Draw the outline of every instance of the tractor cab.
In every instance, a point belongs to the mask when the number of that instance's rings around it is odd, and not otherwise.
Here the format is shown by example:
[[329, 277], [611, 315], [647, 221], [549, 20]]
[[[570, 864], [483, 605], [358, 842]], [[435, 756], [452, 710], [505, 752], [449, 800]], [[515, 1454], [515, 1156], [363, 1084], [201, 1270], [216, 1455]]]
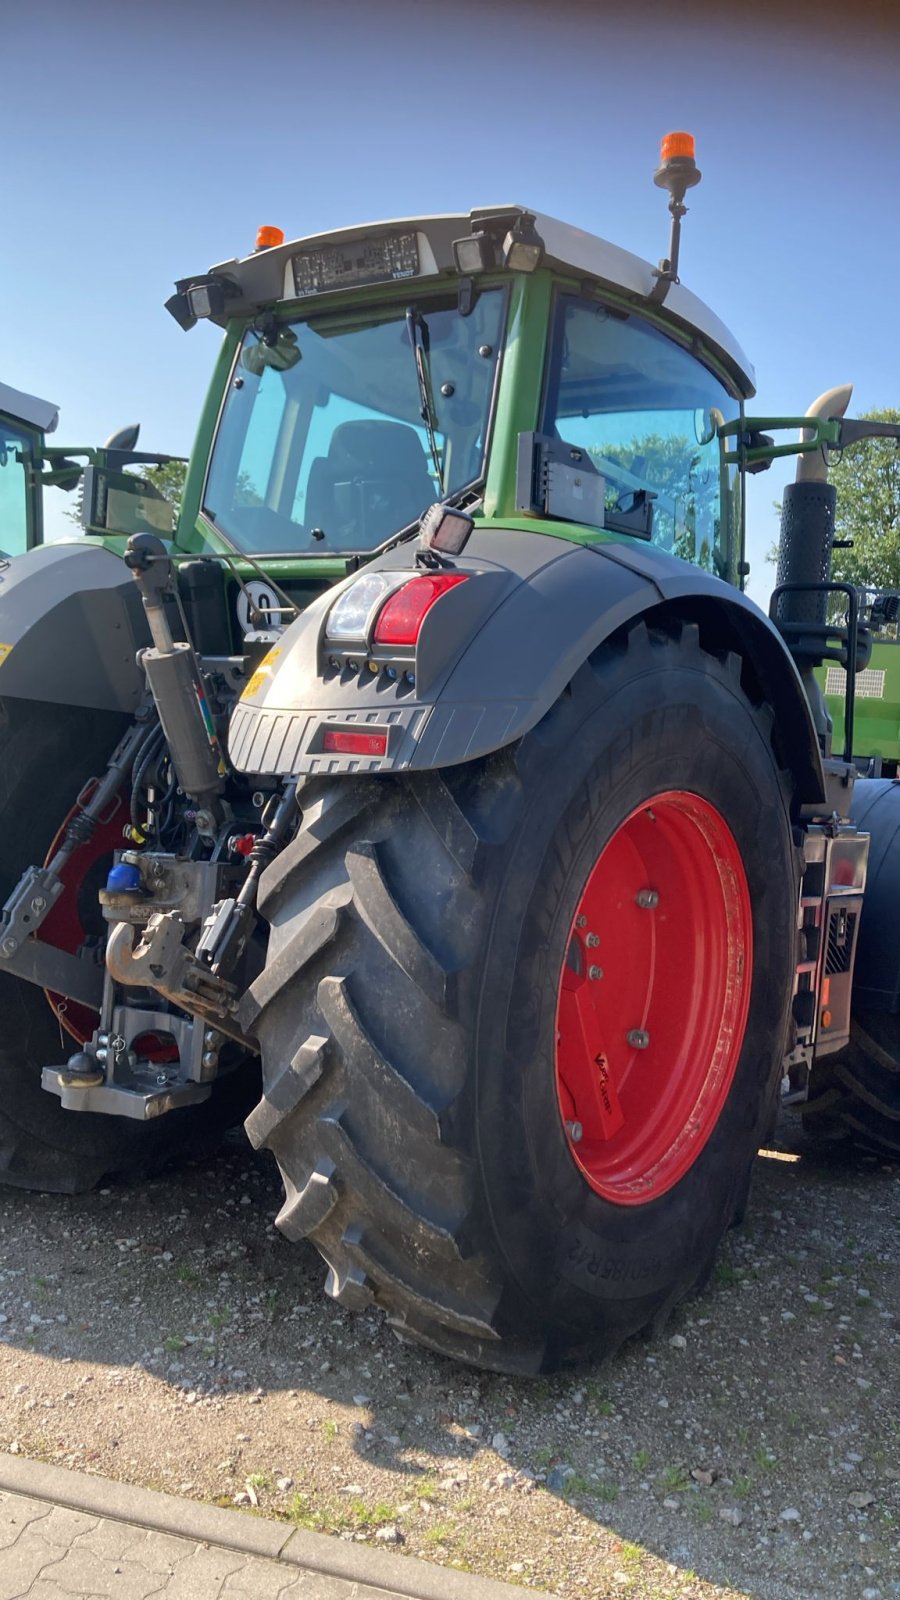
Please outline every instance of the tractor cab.
[[740, 587], [743, 578], [740, 461], [731, 444], [754, 386], [753, 371], [738, 344], [709, 309], [681, 285], [668, 260], [658, 268], [595, 236], [520, 206], [494, 206], [457, 214], [390, 221], [286, 242], [278, 229], [262, 228], [255, 253], [181, 280], [166, 306], [185, 330], [206, 319], [224, 328], [226, 337], [186, 486], [178, 545], [274, 565], [289, 594], [304, 603], [319, 574], [323, 585], [417, 532], [421, 516], [435, 501], [470, 512], [479, 528], [522, 528], [578, 543], [642, 541]]

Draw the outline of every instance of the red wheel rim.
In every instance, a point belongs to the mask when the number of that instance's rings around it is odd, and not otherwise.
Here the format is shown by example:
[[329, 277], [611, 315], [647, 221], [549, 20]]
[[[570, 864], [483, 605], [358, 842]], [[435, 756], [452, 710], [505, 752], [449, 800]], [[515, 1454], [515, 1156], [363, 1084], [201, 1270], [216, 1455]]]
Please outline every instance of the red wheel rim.
[[598, 857], [583, 887], [571, 926], [559, 984], [556, 1023], [556, 1084], [559, 1107], [571, 1155], [593, 1190], [616, 1203], [635, 1205], [655, 1200], [676, 1184], [694, 1163], [718, 1122], [735, 1074], [746, 1026], [752, 970], [752, 917], [747, 881], [736, 840], [716, 808], [696, 794], [667, 790], [636, 808], [619, 826]]
[[[90, 839], [75, 850], [60, 875], [65, 888], [40, 927], [39, 938], [56, 948], [76, 954], [89, 937], [104, 934], [106, 926], [99, 909], [98, 891], [104, 884], [113, 860], [113, 852], [125, 844], [123, 829], [130, 817], [127, 796], [120, 794], [112, 802], [106, 817], [98, 823]], [[86, 1006], [45, 989], [47, 999], [62, 1028], [81, 1045], [89, 1039], [98, 1023], [98, 1015]], [[50, 847], [44, 865], [50, 860], [62, 841], [69, 822], [79, 808], [76, 804], [65, 818]]]

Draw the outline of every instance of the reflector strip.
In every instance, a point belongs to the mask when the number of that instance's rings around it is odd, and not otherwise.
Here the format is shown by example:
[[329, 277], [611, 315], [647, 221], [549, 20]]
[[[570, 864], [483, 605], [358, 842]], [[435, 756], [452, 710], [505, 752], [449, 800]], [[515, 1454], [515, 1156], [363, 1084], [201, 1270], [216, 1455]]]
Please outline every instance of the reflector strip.
[[387, 751], [387, 732], [375, 733], [333, 729], [329, 729], [324, 732], [323, 741], [323, 751], [327, 752], [376, 756], [385, 756]]
[[439, 573], [414, 577], [387, 600], [378, 617], [374, 632], [374, 643], [381, 645], [411, 646], [416, 644], [423, 620], [429, 610], [444, 593], [467, 579], [468, 574], [450, 573]]

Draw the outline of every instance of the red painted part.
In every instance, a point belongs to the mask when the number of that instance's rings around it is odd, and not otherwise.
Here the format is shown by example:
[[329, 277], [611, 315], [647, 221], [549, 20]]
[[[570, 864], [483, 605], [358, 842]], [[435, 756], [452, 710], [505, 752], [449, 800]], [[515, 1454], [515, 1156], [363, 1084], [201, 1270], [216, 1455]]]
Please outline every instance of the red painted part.
[[378, 616], [374, 631], [375, 644], [389, 646], [412, 646], [416, 644], [424, 618], [433, 605], [450, 589], [468, 580], [468, 573], [440, 573], [415, 576], [389, 597]]
[[323, 739], [323, 752], [332, 752], [381, 756], [385, 755], [387, 750], [387, 730], [377, 733], [348, 730], [329, 729], [325, 731]]
[[[101, 914], [97, 896], [113, 863], [113, 851], [125, 845], [123, 830], [129, 820], [128, 796], [120, 793], [111, 804], [106, 817], [98, 825], [89, 841], [76, 849], [60, 875], [66, 888], [40, 927], [40, 939], [55, 947], [75, 955], [88, 937], [104, 935], [107, 926]], [[44, 992], [63, 1029], [81, 1045], [89, 1039], [97, 1025], [97, 1014], [85, 1006], [49, 991]], [[77, 805], [67, 815], [50, 847], [44, 864], [50, 860], [61, 843], [69, 822], [77, 810]]]
[[643, 803], [624, 820], [601, 852], [583, 888], [569, 934], [567, 954], [560, 976], [556, 1023], [556, 1083], [559, 1107], [572, 1157], [590, 1185], [599, 1195], [623, 1205], [646, 1204], [670, 1190], [694, 1164], [720, 1117], [735, 1074], [746, 1027], [752, 975], [752, 914], [746, 877], [736, 839], [715, 807], [696, 794], [668, 790]]

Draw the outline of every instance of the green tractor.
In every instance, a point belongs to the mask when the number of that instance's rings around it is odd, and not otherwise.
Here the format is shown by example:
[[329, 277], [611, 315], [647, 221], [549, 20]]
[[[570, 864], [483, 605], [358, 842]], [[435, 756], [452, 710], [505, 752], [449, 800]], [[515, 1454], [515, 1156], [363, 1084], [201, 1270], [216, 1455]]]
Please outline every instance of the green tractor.
[[[854, 667], [865, 647], [855, 609], [841, 634], [825, 623], [834, 501], [824, 464], [849, 427], [836, 391], [800, 420], [800, 442], [778, 445], [746, 411], [754, 375], [730, 332], [678, 280], [679, 235], [686, 191], [699, 179], [690, 139], [668, 138], [655, 180], [670, 193], [672, 244], [657, 268], [589, 234], [514, 205], [376, 224], [289, 242], [265, 229], [253, 254], [179, 281], [168, 307], [184, 329], [210, 319], [226, 334], [190, 465], [177, 529], [120, 533], [129, 475], [99, 468], [84, 495], [91, 538], [18, 558], [0, 584], [4, 893], [0, 943], [0, 1159], [9, 1182], [67, 1190], [192, 1149], [242, 1113], [252, 1145], [272, 1152], [285, 1182], [279, 1228], [315, 1244], [327, 1264], [326, 1291], [346, 1307], [381, 1306], [399, 1335], [487, 1369], [527, 1373], [616, 1346], [666, 1313], [710, 1272], [720, 1238], [745, 1207], [754, 1157], [783, 1099], [894, 1152], [900, 1143], [900, 947], [876, 896], [893, 894], [900, 790], [859, 782], [851, 760], [835, 756], [815, 669], [833, 647]], [[788, 450], [803, 468], [785, 498], [782, 568], [769, 619], [743, 595], [743, 477]]]

